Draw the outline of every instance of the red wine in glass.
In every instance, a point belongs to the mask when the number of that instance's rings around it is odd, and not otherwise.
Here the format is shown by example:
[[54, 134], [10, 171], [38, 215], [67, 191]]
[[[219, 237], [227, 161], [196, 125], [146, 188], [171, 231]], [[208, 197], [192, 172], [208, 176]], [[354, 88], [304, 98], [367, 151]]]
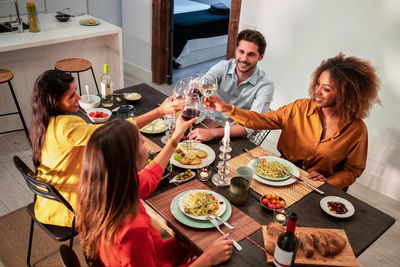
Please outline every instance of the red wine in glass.
[[200, 115], [200, 111], [198, 109], [192, 108], [187, 108], [183, 110], [182, 115], [182, 119], [186, 121], [187, 121], [191, 119], [199, 116]]

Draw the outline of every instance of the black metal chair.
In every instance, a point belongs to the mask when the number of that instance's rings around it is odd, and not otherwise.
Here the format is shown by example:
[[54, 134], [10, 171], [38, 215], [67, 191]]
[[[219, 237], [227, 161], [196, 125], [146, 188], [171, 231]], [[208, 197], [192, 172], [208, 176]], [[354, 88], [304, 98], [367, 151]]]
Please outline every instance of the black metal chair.
[[37, 220], [34, 213], [34, 206], [37, 196], [38, 195], [45, 198], [60, 202], [69, 210], [73, 213], [75, 212], [72, 207], [57, 190], [51, 185], [40, 181], [35, 179], [35, 175], [33, 171], [18, 157], [14, 156], [13, 160], [16, 167], [24, 178], [28, 186], [34, 193], [34, 199], [32, 203], [28, 204], [27, 209], [28, 214], [31, 216], [31, 221], [29, 241], [27, 256], [27, 265], [31, 267], [30, 260], [34, 225], [34, 221], [50, 236], [55, 240], [59, 242], [70, 240], [70, 245], [71, 249], [73, 245], [73, 240], [74, 236], [78, 233], [75, 229], [75, 216], [72, 222], [72, 227], [64, 227], [53, 225], [48, 224], [44, 224]]
[[63, 262], [64, 267], [80, 267], [81, 265], [79, 260], [76, 254], [71, 247], [68, 246], [64, 244], [62, 245], [61, 245], [59, 249], [59, 253], [61, 258], [62, 264]]
[[249, 140], [253, 143], [258, 146], [260, 146], [265, 139], [267, 137], [271, 130], [262, 130], [260, 131], [259, 131], [254, 135], [249, 138]]

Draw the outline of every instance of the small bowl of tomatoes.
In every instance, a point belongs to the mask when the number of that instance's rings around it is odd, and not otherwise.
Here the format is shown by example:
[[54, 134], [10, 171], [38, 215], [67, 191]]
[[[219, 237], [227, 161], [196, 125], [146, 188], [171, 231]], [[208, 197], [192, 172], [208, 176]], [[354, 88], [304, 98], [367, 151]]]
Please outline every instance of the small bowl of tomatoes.
[[283, 198], [276, 194], [266, 194], [260, 198], [260, 202], [263, 207], [270, 211], [272, 211], [277, 209], [281, 209], [281, 208], [286, 206], [286, 202]]
[[109, 110], [104, 108], [94, 108], [96, 109], [91, 109], [87, 111], [87, 114], [90, 120], [95, 123], [103, 123], [107, 122], [110, 118], [112, 114], [113, 113]]

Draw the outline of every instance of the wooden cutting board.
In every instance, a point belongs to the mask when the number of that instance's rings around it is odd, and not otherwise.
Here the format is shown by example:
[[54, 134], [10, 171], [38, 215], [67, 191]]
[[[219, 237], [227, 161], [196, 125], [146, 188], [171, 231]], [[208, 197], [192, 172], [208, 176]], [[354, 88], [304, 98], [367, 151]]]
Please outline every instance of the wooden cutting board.
[[[334, 232], [342, 236], [346, 241], [346, 245], [344, 249], [338, 254], [334, 256], [323, 257], [314, 247], [314, 255], [308, 258], [304, 255], [303, 251], [299, 245], [296, 256], [295, 263], [296, 265], [315, 266], [341, 266], [350, 267], [359, 266], [353, 251], [346, 235], [345, 231], [342, 229], [326, 229], [316, 228], [296, 227], [296, 233], [299, 231], [308, 232], [312, 232], [318, 230], [325, 230], [329, 231]], [[268, 234], [266, 225], [262, 225], [262, 230], [264, 241], [264, 247], [269, 239], [273, 239], [274, 241], [275, 238]], [[266, 256], [269, 263], [273, 261], [273, 256], [266, 252]]]

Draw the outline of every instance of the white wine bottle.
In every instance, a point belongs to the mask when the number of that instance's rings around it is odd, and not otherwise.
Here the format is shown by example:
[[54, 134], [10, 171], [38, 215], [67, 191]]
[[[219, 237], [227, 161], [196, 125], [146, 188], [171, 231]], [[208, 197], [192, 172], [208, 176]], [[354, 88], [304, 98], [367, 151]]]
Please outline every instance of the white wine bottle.
[[105, 107], [112, 107], [113, 105], [113, 87], [112, 78], [110, 74], [109, 73], [109, 65], [104, 63], [103, 68], [104, 72], [102, 76], [101, 77], [101, 93], [102, 105]]
[[297, 219], [297, 214], [292, 212], [289, 216], [286, 232], [281, 234], [278, 239], [275, 249], [273, 264], [275, 266], [281, 267], [294, 266], [294, 261], [296, 256], [298, 244], [298, 240], [295, 234], [295, 231]]

